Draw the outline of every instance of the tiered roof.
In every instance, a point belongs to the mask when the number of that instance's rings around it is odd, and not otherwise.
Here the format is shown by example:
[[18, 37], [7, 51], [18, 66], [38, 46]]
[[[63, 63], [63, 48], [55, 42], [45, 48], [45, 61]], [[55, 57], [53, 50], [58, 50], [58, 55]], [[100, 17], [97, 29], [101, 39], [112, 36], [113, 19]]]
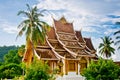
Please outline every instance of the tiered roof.
[[96, 51], [92, 44], [91, 38], [84, 38], [85, 42], [86, 42], [86, 46], [93, 52], [90, 53], [94, 54]]
[[80, 31], [76, 31], [73, 29], [73, 25], [72, 23], [68, 23], [66, 19], [63, 17], [59, 20], [53, 20], [54, 22], [54, 26], [50, 28], [52, 29], [47, 33], [46, 42], [47, 43], [43, 45], [39, 45], [36, 50], [38, 56], [42, 59], [56, 60], [63, 59], [80, 59], [78, 58], [83, 56], [86, 57], [86, 56], [89, 57], [97, 57], [93, 54], [93, 50], [95, 54], [95, 50], [93, 46], [92, 47], [91, 39], [85, 38], [83, 38]]

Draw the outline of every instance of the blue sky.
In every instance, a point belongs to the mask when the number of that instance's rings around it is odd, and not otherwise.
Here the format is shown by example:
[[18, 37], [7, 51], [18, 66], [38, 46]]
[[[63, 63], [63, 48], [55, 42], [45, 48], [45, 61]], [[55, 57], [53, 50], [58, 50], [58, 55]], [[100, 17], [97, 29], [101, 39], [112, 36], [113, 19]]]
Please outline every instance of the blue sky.
[[[20, 45], [25, 43], [25, 37], [19, 37], [16, 42], [16, 37], [19, 30], [17, 29], [17, 25], [25, 18], [22, 16], [17, 16], [18, 11], [21, 10], [26, 10], [26, 4], [30, 4], [32, 6], [37, 5], [39, 9], [46, 9], [51, 13], [44, 15], [47, 17], [41, 18], [46, 21], [51, 25], [52, 25], [52, 20], [51, 16], [55, 18], [55, 19], [59, 19], [60, 17], [64, 15], [66, 19], [70, 22], [73, 22], [75, 31], [76, 30], [82, 30], [82, 33], [84, 37], [88, 37], [91, 38], [94, 45], [95, 49], [98, 49], [98, 46], [101, 41], [100, 37], [102, 37], [106, 35], [110, 36], [114, 39], [113, 34], [112, 36], [113, 32], [114, 32], [120, 29], [120, 26], [115, 25], [114, 26], [115, 22], [120, 21], [120, 0], [0, 0], [0, 40], [0, 46], [7, 45]], [[115, 60], [120, 60], [119, 55], [120, 57], [120, 54], [117, 53], [120, 51], [116, 51], [116, 54], [111, 57]], [[114, 47], [116, 48], [117, 47], [113, 45], [113, 47]]]

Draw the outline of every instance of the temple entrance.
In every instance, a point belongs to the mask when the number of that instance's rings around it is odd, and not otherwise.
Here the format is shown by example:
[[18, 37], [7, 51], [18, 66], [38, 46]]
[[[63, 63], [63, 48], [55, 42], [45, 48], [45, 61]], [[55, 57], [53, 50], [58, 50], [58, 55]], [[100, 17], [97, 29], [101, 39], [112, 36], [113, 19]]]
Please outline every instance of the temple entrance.
[[75, 66], [75, 61], [71, 60], [69, 62], [69, 66], [68, 71], [76, 71]]
[[85, 68], [87, 68], [87, 61], [83, 56], [80, 61], [80, 75], [82, 73]]

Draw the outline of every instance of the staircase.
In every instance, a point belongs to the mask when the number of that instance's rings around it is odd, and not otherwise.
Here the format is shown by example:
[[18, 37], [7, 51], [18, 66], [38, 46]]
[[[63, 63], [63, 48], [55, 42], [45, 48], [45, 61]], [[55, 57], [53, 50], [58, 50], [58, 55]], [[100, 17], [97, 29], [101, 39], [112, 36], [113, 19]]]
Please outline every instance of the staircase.
[[77, 75], [73, 72], [69, 72], [68, 75], [60, 76], [57, 77], [56, 80], [85, 80], [85, 78], [83, 76], [79, 75]]

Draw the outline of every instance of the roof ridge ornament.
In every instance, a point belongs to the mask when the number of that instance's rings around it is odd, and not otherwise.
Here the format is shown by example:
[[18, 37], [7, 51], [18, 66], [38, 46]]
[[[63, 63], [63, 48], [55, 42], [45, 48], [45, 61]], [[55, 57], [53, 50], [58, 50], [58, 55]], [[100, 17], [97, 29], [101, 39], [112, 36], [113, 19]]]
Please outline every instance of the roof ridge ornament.
[[65, 23], [69, 23], [68, 22], [64, 16], [63, 16], [58, 20], [61, 22], [65, 24]]

